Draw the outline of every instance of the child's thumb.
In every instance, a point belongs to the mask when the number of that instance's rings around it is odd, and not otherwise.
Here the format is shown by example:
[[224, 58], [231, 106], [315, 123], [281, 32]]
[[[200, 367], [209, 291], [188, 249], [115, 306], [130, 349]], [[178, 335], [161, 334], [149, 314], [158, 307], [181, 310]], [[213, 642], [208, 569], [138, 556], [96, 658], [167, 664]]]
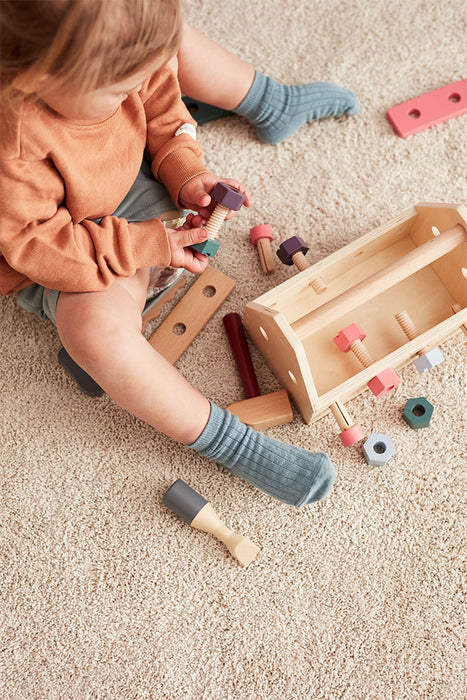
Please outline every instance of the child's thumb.
[[193, 228], [188, 230], [184, 230], [181, 234], [180, 240], [182, 247], [187, 247], [194, 244], [204, 241], [207, 237], [208, 233], [205, 228]]

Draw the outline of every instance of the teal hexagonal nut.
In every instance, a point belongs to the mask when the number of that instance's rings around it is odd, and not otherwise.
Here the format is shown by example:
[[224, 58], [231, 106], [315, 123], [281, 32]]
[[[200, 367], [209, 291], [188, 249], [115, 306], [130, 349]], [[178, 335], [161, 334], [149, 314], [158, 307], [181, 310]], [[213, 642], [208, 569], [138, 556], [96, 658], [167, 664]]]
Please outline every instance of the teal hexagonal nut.
[[402, 416], [406, 423], [413, 429], [419, 429], [428, 427], [430, 423], [434, 410], [434, 406], [424, 397], [409, 399], [405, 406]]
[[220, 246], [220, 239], [206, 239], [206, 240], [196, 244], [193, 244], [191, 247], [195, 249], [199, 252], [210, 257], [214, 257], [218, 250]]

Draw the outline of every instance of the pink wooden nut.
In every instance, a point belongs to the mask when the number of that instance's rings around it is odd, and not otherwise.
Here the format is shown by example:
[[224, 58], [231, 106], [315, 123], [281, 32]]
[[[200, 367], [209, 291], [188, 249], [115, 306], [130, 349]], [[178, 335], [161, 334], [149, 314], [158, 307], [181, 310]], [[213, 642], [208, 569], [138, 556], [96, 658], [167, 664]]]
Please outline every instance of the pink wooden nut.
[[250, 239], [252, 244], [256, 246], [259, 240], [266, 238], [272, 241], [273, 237], [271, 229], [268, 225], [265, 224], [261, 225], [257, 225], [250, 229]]
[[340, 350], [347, 353], [350, 349], [352, 343], [356, 340], [363, 340], [366, 336], [362, 329], [356, 323], [352, 323], [340, 331], [337, 336], [333, 339], [335, 343]]
[[381, 397], [387, 394], [400, 384], [401, 380], [395, 372], [391, 368], [387, 368], [379, 373], [367, 383], [369, 388], [376, 397]]
[[350, 446], [358, 442], [366, 437], [366, 435], [360, 424], [356, 424], [343, 431], [338, 435], [344, 447]]

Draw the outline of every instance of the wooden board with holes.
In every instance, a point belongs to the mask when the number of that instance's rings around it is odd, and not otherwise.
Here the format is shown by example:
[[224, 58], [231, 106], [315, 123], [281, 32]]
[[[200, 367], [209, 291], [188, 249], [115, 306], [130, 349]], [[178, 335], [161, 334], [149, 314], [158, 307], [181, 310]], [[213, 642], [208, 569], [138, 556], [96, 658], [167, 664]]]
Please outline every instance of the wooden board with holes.
[[234, 281], [214, 268], [209, 266], [198, 278], [172, 311], [151, 337], [149, 341], [152, 347], [167, 359], [170, 363], [175, 364], [198, 334], [226, 299], [235, 287]]
[[387, 110], [387, 117], [398, 135], [403, 138], [440, 123], [467, 113], [467, 78], [429, 92], [425, 94], [394, 106]]

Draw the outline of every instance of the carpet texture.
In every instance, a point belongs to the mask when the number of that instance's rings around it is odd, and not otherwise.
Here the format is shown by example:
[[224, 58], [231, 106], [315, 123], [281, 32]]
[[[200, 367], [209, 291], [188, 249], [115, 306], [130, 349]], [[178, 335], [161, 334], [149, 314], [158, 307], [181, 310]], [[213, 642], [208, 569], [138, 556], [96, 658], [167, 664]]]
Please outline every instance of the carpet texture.
[[[398, 450], [386, 468], [367, 467], [359, 446], [343, 449], [331, 414], [308, 427], [296, 411], [293, 424], [267, 431], [283, 441], [328, 452], [339, 472], [335, 486], [327, 500], [301, 510], [281, 504], [122, 412], [106, 397], [94, 400], [82, 394], [56, 361], [60, 344], [53, 327], [22, 311], [12, 298], [1, 299], [0, 610], [0, 696], [5, 700], [39, 699], [186, 700], [268, 699], [359, 700], [460, 700], [466, 696], [465, 597], [466, 339], [461, 333], [441, 345], [445, 363], [420, 376], [411, 364], [403, 370], [401, 387], [381, 400], [366, 392], [347, 404], [367, 432], [389, 433]], [[236, 281], [236, 289], [178, 362], [181, 373], [222, 407], [244, 397], [222, 325], [222, 317], [295, 274], [279, 263], [273, 276], [264, 276], [248, 235], [251, 226], [269, 222], [275, 233], [274, 247], [294, 233], [311, 241], [310, 261], [314, 263], [421, 201], [467, 203], [467, 114], [403, 140], [397, 136], [384, 115], [390, 106], [466, 77], [467, 12], [464, 0], [349, 0], [231, 1], [198, 0], [186, 2], [186, 16], [195, 26], [282, 83], [329, 80], [354, 90], [362, 105], [361, 116], [309, 123], [285, 143], [273, 147], [260, 143], [246, 120], [235, 116], [201, 126], [198, 132], [208, 166], [220, 176], [237, 178], [249, 187], [254, 203], [224, 227], [215, 266]], [[179, 477], [206, 497], [231, 529], [249, 536], [262, 550], [253, 564], [243, 569], [216, 539], [189, 527], [160, 503], [163, 492]], [[425, 396], [436, 406], [430, 429], [413, 431], [400, 418], [407, 398]], [[255, 348], [251, 350], [263, 394], [280, 387]]]

